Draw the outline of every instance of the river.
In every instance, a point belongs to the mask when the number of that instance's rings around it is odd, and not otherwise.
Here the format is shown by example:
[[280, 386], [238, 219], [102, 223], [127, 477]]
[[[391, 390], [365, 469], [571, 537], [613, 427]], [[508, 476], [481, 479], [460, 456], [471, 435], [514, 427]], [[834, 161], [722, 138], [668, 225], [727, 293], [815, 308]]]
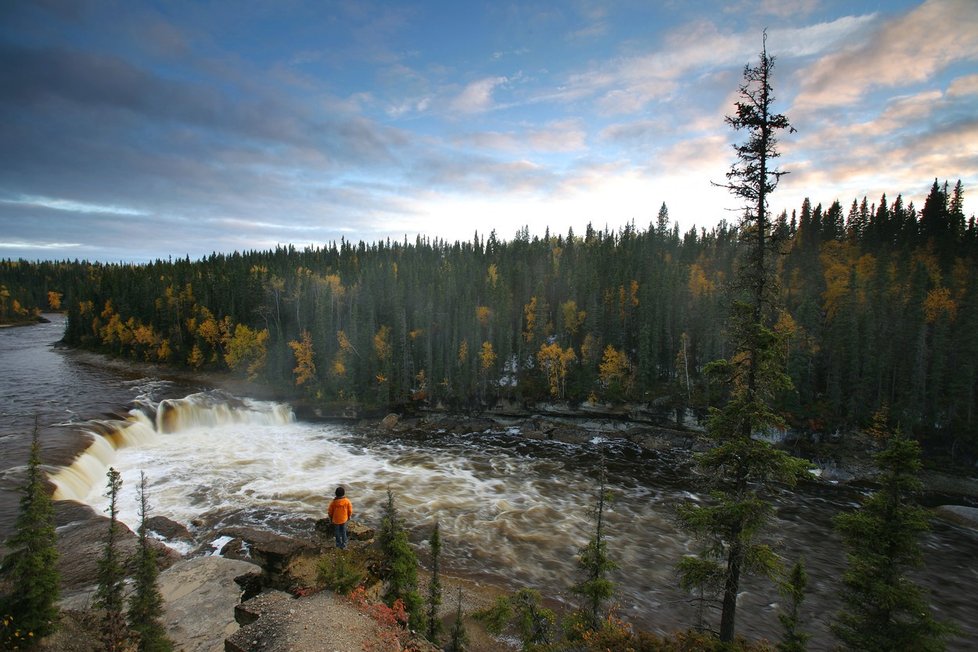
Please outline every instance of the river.
[[[675, 507], [686, 500], [701, 500], [682, 455], [650, 452], [597, 433], [591, 442], [582, 446], [523, 438], [515, 428], [481, 432], [411, 434], [365, 433], [340, 425], [296, 421], [288, 406], [228, 395], [189, 383], [110, 370], [53, 347], [64, 325], [56, 314], [49, 325], [0, 330], [0, 452], [0, 533], [9, 534], [16, 513], [17, 493], [36, 415], [42, 437], [44, 461], [56, 484], [56, 498], [76, 500], [104, 512], [105, 471], [110, 464], [122, 472], [121, 519], [134, 528], [137, 520], [135, 491], [141, 470], [148, 476], [151, 512], [187, 524], [197, 522], [202, 534], [235, 524], [259, 525], [286, 534], [308, 533], [309, 519], [321, 517], [337, 483], [345, 486], [360, 520], [375, 526], [390, 488], [422, 556], [434, 521], [441, 523], [445, 570], [511, 588], [530, 587], [569, 602], [567, 587], [575, 580], [575, 554], [593, 531], [588, 511], [594, 501], [601, 458], [606, 460], [611, 501], [607, 515], [610, 551], [621, 568], [613, 574], [621, 616], [643, 628], [663, 632], [693, 625], [697, 610], [676, 586], [675, 563], [693, 550], [690, 540], [674, 526]], [[815, 636], [809, 649], [830, 649], [835, 644], [827, 627], [837, 609], [844, 555], [831, 517], [858, 504], [858, 489], [812, 482], [780, 498], [770, 541], [789, 562], [803, 555], [811, 582], [803, 607], [806, 629]], [[978, 576], [978, 532], [936, 520], [922, 540], [927, 565], [914, 577], [931, 591], [937, 617], [955, 622], [964, 631], [950, 649], [971, 650], [978, 639], [978, 605], [971, 599]], [[746, 579], [738, 607], [738, 633], [777, 640], [778, 593], [767, 581]]]

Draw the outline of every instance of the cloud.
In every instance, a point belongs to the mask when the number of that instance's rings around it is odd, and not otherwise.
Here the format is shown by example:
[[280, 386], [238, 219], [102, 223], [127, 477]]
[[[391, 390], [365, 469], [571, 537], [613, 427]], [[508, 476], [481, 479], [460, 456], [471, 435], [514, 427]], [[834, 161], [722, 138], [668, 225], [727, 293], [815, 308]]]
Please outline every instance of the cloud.
[[978, 95], [978, 74], [974, 74], [954, 79], [949, 86], [947, 92], [948, 96], [955, 97], [961, 97], [965, 96]]
[[[685, 84], [694, 83], [701, 75], [716, 74], [718, 70], [738, 68], [755, 58], [760, 48], [760, 40], [757, 33], [723, 31], [711, 20], [698, 20], [677, 27], [668, 34], [656, 50], [638, 55], [615, 58], [592, 64], [588, 69], [570, 73], [562, 84], [541, 94], [540, 101], [573, 102], [592, 97], [596, 99], [598, 111], [606, 115], [636, 114], [655, 102], [667, 101], [682, 93]], [[871, 16], [844, 16], [835, 20], [801, 27], [776, 28], [769, 31], [769, 50], [783, 57], [805, 57], [821, 53], [864, 29]]]
[[539, 152], [568, 152], [585, 150], [587, 146], [587, 131], [582, 121], [577, 118], [549, 123], [538, 128], [530, 128], [520, 131], [488, 131], [466, 134], [459, 138], [459, 142], [476, 148], [515, 152], [531, 150]]
[[45, 242], [28, 242], [20, 241], [12, 242], [0, 241], [0, 251], [7, 249], [12, 250], [55, 250], [72, 249], [82, 247], [79, 243]]
[[758, 12], [762, 15], [769, 15], [784, 18], [803, 16], [810, 15], [817, 7], [820, 0], [763, 0], [758, 8]]
[[449, 104], [450, 109], [464, 113], [474, 113], [483, 112], [492, 108], [493, 100], [492, 96], [495, 89], [509, 80], [505, 76], [484, 78], [470, 83]]
[[97, 213], [127, 216], [139, 216], [149, 214], [144, 211], [136, 209], [118, 206], [109, 206], [62, 199], [34, 196], [22, 196], [16, 199], [0, 199], [0, 203], [49, 208], [61, 211], [85, 213]]
[[822, 58], [800, 73], [802, 87], [794, 106], [807, 112], [823, 107], [848, 105], [861, 99], [872, 89], [904, 86], [925, 81], [955, 62], [978, 59], [978, 4], [972, 0], [930, 0], [911, 11], [884, 23], [866, 39], [857, 40], [851, 45]]

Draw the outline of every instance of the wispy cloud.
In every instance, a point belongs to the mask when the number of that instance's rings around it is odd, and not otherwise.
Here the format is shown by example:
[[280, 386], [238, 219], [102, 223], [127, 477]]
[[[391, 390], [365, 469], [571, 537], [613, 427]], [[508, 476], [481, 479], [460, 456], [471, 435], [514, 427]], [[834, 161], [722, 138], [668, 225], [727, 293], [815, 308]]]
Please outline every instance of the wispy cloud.
[[126, 207], [102, 205], [71, 200], [36, 196], [21, 196], [15, 199], [0, 199], [0, 203], [48, 208], [60, 211], [84, 213], [95, 213], [126, 216], [142, 216], [150, 214], [145, 211]]
[[[703, 74], [721, 69], [738, 69], [756, 56], [760, 48], [760, 37], [754, 32], [736, 32], [723, 29], [711, 20], [703, 19], [682, 25], [672, 30], [656, 49], [642, 54], [609, 59], [592, 63], [588, 69], [571, 72], [562, 84], [546, 92], [546, 100], [572, 102], [595, 97], [598, 110], [607, 115], [635, 114], [647, 109], [652, 103], [669, 99]], [[804, 57], [821, 54], [862, 30], [872, 20], [872, 16], [843, 16], [835, 20], [798, 27], [784, 27], [770, 30], [769, 47], [783, 57]]]
[[952, 81], [948, 88], [947, 95], [954, 97], [960, 97], [974, 95], [978, 95], [978, 73], [957, 78]]
[[972, 0], [929, 0], [912, 11], [884, 23], [866, 39], [857, 41], [837, 52], [828, 54], [800, 73], [802, 88], [796, 100], [797, 109], [809, 111], [824, 107], [848, 105], [862, 98], [874, 88], [905, 87], [928, 79], [954, 62], [978, 59], [978, 4]]
[[469, 84], [450, 102], [449, 106], [452, 110], [464, 113], [475, 113], [487, 111], [493, 107], [493, 93], [496, 88], [508, 81], [507, 77], [497, 76], [480, 79]]
[[496, 131], [485, 131], [465, 134], [458, 139], [460, 143], [473, 147], [513, 152], [529, 150], [541, 152], [571, 152], [587, 149], [587, 131], [583, 122], [577, 118], [549, 123], [542, 126], [504, 132]]
[[46, 242], [35, 242], [13, 241], [15, 242], [0, 241], [0, 250], [8, 249], [13, 250], [51, 250], [74, 249], [83, 246], [78, 243]]
[[819, 0], [762, 0], [758, 9], [758, 13], [765, 16], [775, 16], [780, 18], [797, 17], [802, 17], [810, 14], [819, 6]]

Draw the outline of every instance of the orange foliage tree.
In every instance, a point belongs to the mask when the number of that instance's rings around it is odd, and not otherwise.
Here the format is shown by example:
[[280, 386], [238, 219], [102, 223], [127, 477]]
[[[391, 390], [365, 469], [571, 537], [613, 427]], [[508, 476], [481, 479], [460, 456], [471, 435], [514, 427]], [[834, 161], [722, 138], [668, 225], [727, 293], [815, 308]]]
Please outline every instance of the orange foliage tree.
[[299, 386], [316, 379], [317, 372], [314, 357], [313, 344], [311, 334], [307, 331], [302, 331], [300, 341], [293, 340], [288, 343], [293, 352], [296, 361], [296, 365], [293, 371], [295, 378], [295, 385]]

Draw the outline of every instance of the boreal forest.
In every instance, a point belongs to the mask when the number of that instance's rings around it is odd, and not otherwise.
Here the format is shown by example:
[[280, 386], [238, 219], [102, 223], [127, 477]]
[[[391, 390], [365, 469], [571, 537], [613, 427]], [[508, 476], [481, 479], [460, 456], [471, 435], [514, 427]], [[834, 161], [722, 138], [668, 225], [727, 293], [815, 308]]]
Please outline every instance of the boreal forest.
[[[553, 401], [567, 405], [644, 406], [669, 414], [703, 418], [708, 407], [723, 404], [725, 388], [703, 373], [709, 362], [730, 355], [728, 290], [741, 247], [737, 228], [727, 224], [680, 233], [664, 205], [649, 226], [530, 237], [526, 228], [510, 239], [477, 233], [469, 243], [427, 239], [282, 248], [140, 264], [0, 261], [0, 319], [13, 322], [49, 309], [67, 311], [66, 344], [130, 358], [207, 370], [229, 370], [296, 393], [328, 414], [429, 408], [474, 411], [503, 404], [530, 405]], [[778, 322], [793, 388], [777, 397], [774, 405], [791, 427], [812, 433], [840, 433], [867, 426], [880, 408], [915, 433], [930, 453], [962, 461], [978, 455], [978, 224], [965, 216], [963, 185], [934, 180], [922, 208], [899, 198], [803, 205], [776, 218], [773, 231], [781, 253], [778, 263], [782, 311]]]

